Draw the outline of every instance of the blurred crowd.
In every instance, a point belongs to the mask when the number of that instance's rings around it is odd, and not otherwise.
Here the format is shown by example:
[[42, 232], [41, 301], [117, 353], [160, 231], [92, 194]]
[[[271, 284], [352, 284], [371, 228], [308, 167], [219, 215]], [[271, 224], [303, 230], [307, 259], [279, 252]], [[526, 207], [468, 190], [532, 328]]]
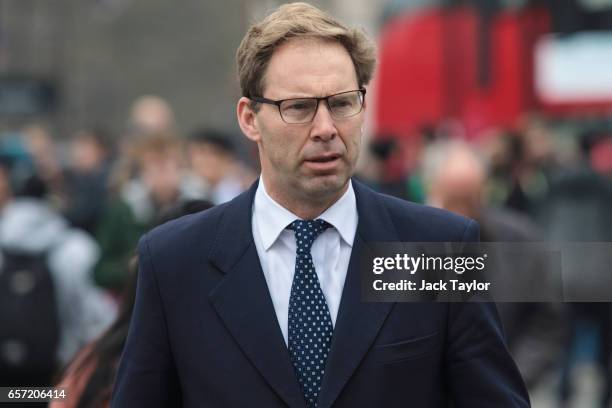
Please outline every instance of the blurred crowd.
[[[84, 128], [63, 139], [36, 124], [4, 129], [0, 144], [0, 328], [0, 384], [26, 386], [57, 384], [72, 386], [83, 398], [71, 406], [103, 406], [110, 394], [114, 372], [127, 333], [137, 273], [136, 245], [141, 234], [166, 220], [231, 200], [257, 179], [257, 168], [243, 160], [238, 145], [242, 138], [224, 130], [203, 128], [182, 136], [178, 131], [171, 106], [158, 96], [142, 96], [132, 106], [129, 125], [121, 135], [111, 135], [99, 127]], [[383, 133], [367, 140], [356, 177], [381, 192], [453, 211], [480, 221], [482, 242], [547, 241], [612, 241], [612, 122], [601, 120], [564, 121], [530, 115], [513, 129], [495, 129], [466, 141], [457, 125], [449, 121], [424, 130], [406, 141]], [[571, 401], [575, 385], [574, 367], [585, 359], [593, 363], [602, 381], [598, 397], [603, 407], [609, 405], [611, 384], [610, 355], [612, 315], [609, 304], [503, 303], [499, 307], [512, 352], [531, 391], [552, 376], [557, 377], [556, 394], [560, 404]]]
[[[369, 144], [367, 164], [362, 169], [360, 177], [378, 190], [406, 199], [449, 210], [476, 219], [481, 227], [481, 242], [612, 242], [612, 123], [607, 119], [585, 118], [570, 120], [527, 116], [514, 129], [493, 129], [466, 140], [460, 126], [451, 121], [426, 129], [412, 139], [401, 141], [391, 135], [381, 135]], [[547, 390], [551, 407], [576, 406], [609, 407], [612, 382], [611, 360], [612, 310], [609, 303], [560, 303], [499, 303], [498, 307], [511, 351], [531, 392], [544, 386]], [[569, 276], [570, 281], [562, 284], [581, 288], [586, 294], [596, 292], [601, 279], [588, 279], [588, 262], [598, 263], [597, 258], [581, 262], [585, 267], [582, 276]], [[588, 367], [589, 378], [593, 379], [586, 401], [575, 396], [584, 367]]]
[[2, 129], [0, 141], [0, 328], [0, 385], [38, 386], [55, 383], [59, 372], [76, 357], [81, 348], [98, 337], [111, 326], [121, 308], [126, 288], [135, 284], [135, 249], [140, 236], [179, 208], [186, 213], [228, 201], [246, 189], [256, 179], [256, 172], [240, 159], [234, 135], [222, 130], [206, 128], [197, 129], [184, 137], [177, 132], [173, 111], [166, 101], [156, 96], [143, 96], [133, 103], [125, 133], [114, 137], [101, 127], [83, 128], [68, 137], [58, 137], [42, 126], [34, 124]]

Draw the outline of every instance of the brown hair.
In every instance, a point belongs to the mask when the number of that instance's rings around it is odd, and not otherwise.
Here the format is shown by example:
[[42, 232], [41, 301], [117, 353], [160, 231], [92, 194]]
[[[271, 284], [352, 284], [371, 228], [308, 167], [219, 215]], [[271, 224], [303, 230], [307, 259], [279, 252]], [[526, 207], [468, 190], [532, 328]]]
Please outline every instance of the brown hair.
[[275, 49], [280, 45], [294, 38], [311, 38], [337, 41], [345, 47], [353, 62], [357, 77], [359, 87], [367, 85], [372, 77], [376, 60], [376, 52], [374, 44], [365, 34], [362, 30], [346, 27], [330, 16], [314, 6], [301, 2], [282, 5], [260, 22], [254, 24], [249, 28], [236, 53], [239, 80], [243, 97], [263, 96], [264, 76], [266, 69]]

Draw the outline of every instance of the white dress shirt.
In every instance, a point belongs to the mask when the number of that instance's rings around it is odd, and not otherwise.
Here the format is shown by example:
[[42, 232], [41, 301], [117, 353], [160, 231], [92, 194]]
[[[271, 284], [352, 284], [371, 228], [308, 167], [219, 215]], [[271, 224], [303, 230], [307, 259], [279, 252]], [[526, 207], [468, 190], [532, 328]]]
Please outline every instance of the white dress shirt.
[[[254, 241], [284, 340], [288, 343], [288, 310], [290, 293], [295, 270], [296, 252], [296, 244], [294, 232], [285, 228], [299, 217], [280, 205], [269, 196], [265, 188], [263, 177], [260, 178], [253, 205], [252, 228]], [[358, 221], [355, 196], [351, 181], [342, 197], [317, 218], [324, 220], [333, 226], [327, 229], [316, 238], [311, 249], [313, 261], [320, 285], [328, 305], [333, 326], [335, 325]]]

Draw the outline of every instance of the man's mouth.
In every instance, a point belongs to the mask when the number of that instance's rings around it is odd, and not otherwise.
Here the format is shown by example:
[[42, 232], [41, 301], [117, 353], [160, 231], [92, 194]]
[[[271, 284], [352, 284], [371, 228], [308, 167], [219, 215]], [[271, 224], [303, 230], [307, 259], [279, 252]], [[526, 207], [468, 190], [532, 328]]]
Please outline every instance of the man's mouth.
[[322, 154], [324, 155], [312, 156], [309, 157], [304, 160], [304, 165], [312, 171], [316, 173], [324, 173], [335, 172], [338, 168], [341, 161], [341, 155], [337, 154]]
[[305, 161], [310, 162], [319, 163], [323, 163], [332, 162], [340, 158], [340, 154], [327, 154], [325, 155], [313, 156], [306, 159]]

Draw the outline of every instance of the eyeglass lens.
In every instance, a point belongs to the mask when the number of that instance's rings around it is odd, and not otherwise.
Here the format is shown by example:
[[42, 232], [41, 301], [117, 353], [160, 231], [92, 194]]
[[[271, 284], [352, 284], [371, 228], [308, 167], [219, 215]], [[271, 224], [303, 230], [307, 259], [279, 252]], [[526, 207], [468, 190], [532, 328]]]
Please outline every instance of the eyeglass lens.
[[[311, 121], [316, 113], [317, 105], [317, 98], [304, 98], [302, 99], [294, 99], [283, 101], [280, 106], [280, 112], [284, 120], [289, 123], [303, 123]], [[342, 118], [352, 116], [360, 112], [362, 105], [361, 91], [353, 91], [331, 96], [327, 98], [329, 108], [333, 117]]]

